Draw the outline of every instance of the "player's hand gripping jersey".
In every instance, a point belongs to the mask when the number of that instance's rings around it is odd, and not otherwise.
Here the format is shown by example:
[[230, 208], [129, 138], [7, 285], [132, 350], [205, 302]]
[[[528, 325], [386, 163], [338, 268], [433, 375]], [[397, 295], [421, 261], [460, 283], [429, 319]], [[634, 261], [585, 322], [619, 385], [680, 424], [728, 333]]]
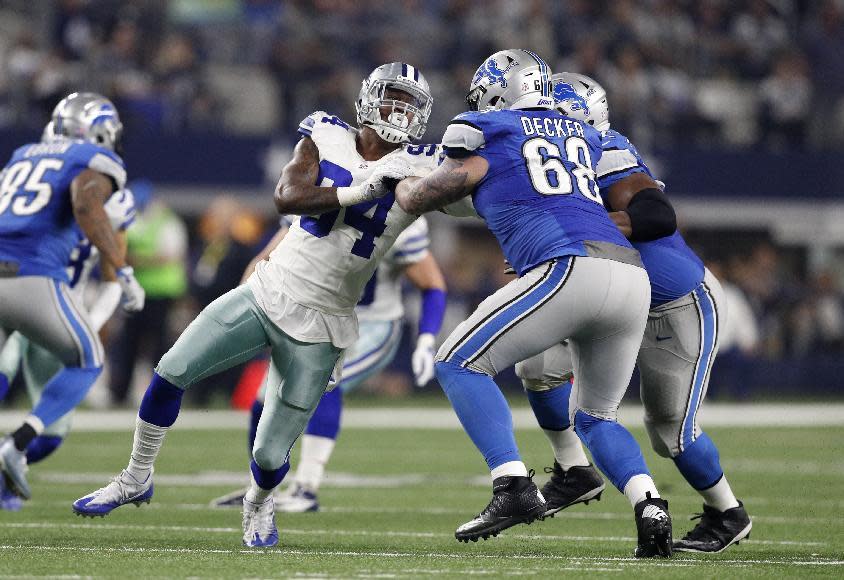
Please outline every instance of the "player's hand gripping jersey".
[[[649, 275], [651, 286], [651, 308], [656, 307], [686, 295], [698, 286], [704, 279], [704, 266], [701, 260], [686, 244], [679, 231], [675, 231], [672, 235], [646, 242], [634, 242], [633, 245], [640, 253], [642, 261]], [[603, 153], [597, 168], [599, 188], [603, 191], [618, 181], [634, 173], [644, 173], [655, 179], [633, 144], [623, 135], [613, 130], [608, 130], [603, 134], [602, 145]]]
[[595, 168], [601, 156], [601, 135], [588, 125], [561, 115], [557, 111], [535, 110], [499, 110], [486, 112], [469, 112], [458, 116], [447, 128], [442, 142], [448, 156], [455, 157], [474, 153], [487, 160], [490, 168], [473, 195], [474, 207], [497, 238], [506, 258], [520, 275], [553, 258], [570, 255], [606, 258], [639, 265], [640, 261], [632, 247], [609, 218], [603, 206], [595, 180]]
[[80, 233], [74, 218], [71, 201], [70, 184], [79, 173], [90, 168], [113, 179], [118, 190], [125, 185], [126, 173], [122, 160], [111, 151], [87, 142], [62, 139], [54, 142], [30, 144], [17, 149], [0, 175], [0, 267], [20, 276], [45, 276], [68, 282], [67, 268], [72, 251], [80, 240]]
[[[259, 263], [249, 284], [258, 302], [277, 323], [283, 320], [285, 298], [314, 310], [336, 316], [351, 316], [379, 262], [391, 247], [401, 232], [418, 218], [402, 210], [391, 193], [383, 198], [335, 210], [316, 216], [301, 216], [293, 221], [288, 234], [266, 261]], [[318, 110], [300, 123], [299, 132], [313, 140], [319, 150], [320, 164], [317, 185], [342, 187], [363, 184], [379, 163], [398, 155], [404, 156], [421, 175], [436, 168], [439, 153], [437, 145], [405, 145], [377, 161], [366, 161], [359, 155], [356, 145], [356, 130], [335, 116]], [[343, 349], [355, 341], [356, 333], [350, 334], [335, 328], [333, 343]], [[309, 338], [308, 334], [285, 325], [282, 330], [301, 340]]]

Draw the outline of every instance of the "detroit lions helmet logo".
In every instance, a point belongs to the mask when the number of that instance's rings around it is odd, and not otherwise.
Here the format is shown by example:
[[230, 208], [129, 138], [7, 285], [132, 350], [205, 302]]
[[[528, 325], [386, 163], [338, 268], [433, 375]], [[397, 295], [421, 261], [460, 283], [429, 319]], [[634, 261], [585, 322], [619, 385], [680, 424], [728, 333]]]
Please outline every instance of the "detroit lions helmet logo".
[[501, 70], [494, 58], [489, 58], [477, 71], [472, 84], [476, 84], [485, 78], [489, 80], [489, 87], [498, 84], [503, 88], [507, 88], [507, 83], [505, 76], [510, 69], [519, 64], [516, 60], [508, 56], [508, 63], [505, 69]]
[[555, 104], [565, 101], [569, 101], [572, 110], [582, 110], [585, 115], [589, 115], [589, 108], [586, 99], [578, 94], [570, 84], [563, 82], [559, 82], [555, 84], [553, 93]]

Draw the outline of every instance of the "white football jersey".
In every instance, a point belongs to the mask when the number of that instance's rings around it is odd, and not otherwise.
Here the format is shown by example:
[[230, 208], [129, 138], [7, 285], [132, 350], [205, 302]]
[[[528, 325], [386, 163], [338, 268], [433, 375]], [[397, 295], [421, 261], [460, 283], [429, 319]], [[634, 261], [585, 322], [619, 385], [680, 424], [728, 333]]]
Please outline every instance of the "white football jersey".
[[[403, 231], [417, 220], [417, 216], [406, 213], [396, 202], [393, 193], [383, 198], [335, 210], [314, 216], [300, 216], [293, 220], [288, 233], [266, 261], [260, 262], [250, 284], [257, 301], [273, 320], [287, 332], [282, 318], [290, 308], [279, 304], [278, 313], [272, 312], [280, 294], [298, 304], [329, 315], [343, 317], [352, 316], [368, 282], [372, 278], [379, 263]], [[405, 156], [420, 176], [436, 168], [440, 150], [437, 145], [405, 145], [377, 161], [366, 161], [359, 155], [356, 145], [357, 130], [335, 117], [319, 110], [300, 123], [299, 132], [313, 139], [319, 151], [320, 167], [317, 184], [325, 186], [352, 186], [364, 183], [378, 164], [393, 156]]]
[[[83, 237], [72, 251], [67, 269], [70, 289], [81, 297], [94, 269], [99, 262], [99, 252], [87, 238]], [[135, 219], [136, 213], [133, 193], [129, 190], [124, 188], [113, 193], [103, 206], [105, 210], [113, 229], [117, 231], [122, 231], [127, 229]]]
[[404, 310], [401, 289], [401, 283], [405, 267], [418, 262], [427, 256], [430, 243], [427, 223], [424, 217], [420, 217], [400, 234], [394, 245], [385, 255], [372, 278], [367, 282], [361, 299], [356, 308], [358, 319], [362, 321], [387, 321], [398, 320], [404, 316]]

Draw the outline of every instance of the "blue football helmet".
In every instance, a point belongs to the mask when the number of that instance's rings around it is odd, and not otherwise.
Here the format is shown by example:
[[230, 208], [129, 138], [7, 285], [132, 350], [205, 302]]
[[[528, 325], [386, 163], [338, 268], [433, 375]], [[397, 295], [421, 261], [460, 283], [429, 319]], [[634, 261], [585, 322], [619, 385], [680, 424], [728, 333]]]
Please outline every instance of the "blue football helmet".
[[551, 68], [537, 55], [532, 51], [519, 49], [508, 49], [496, 53], [487, 58], [476, 71], [466, 98], [470, 110], [474, 111], [512, 109], [526, 109], [531, 108], [550, 109], [554, 108], [554, 101], [551, 92]]
[[555, 108], [564, 115], [587, 122], [602, 133], [610, 128], [607, 98], [605, 89], [592, 78], [581, 74], [564, 72], [552, 75], [553, 92], [555, 103]]

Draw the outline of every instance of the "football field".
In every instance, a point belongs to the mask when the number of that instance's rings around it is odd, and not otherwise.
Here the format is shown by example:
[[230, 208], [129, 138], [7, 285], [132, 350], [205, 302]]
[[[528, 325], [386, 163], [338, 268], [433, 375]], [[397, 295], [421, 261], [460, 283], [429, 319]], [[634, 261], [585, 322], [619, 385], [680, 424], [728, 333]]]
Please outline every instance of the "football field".
[[[122, 429], [103, 423], [74, 431], [54, 458], [30, 470], [34, 499], [18, 512], [0, 512], [0, 577], [271, 577], [370, 578], [553, 576], [584, 574], [612, 577], [683, 578], [844, 576], [844, 426], [713, 426], [707, 429], [720, 448], [723, 463], [734, 489], [754, 520], [751, 538], [717, 556], [678, 554], [670, 560], [634, 560], [635, 526], [627, 499], [609, 486], [601, 501], [571, 508], [544, 522], [515, 527], [486, 542], [459, 544], [453, 537], [454, 529], [484, 507], [491, 494], [486, 467], [465, 434], [450, 423], [447, 409], [435, 409], [444, 422], [401, 421], [414, 415], [414, 410], [377, 409], [378, 426], [352, 411], [329, 468], [329, 477], [320, 494], [322, 512], [277, 515], [282, 544], [276, 549], [247, 550], [242, 547], [239, 511], [208, 508], [208, 500], [246, 483], [245, 416], [226, 415], [225, 422], [213, 414], [192, 413], [169, 434], [157, 465], [155, 497], [150, 505], [122, 507], [104, 519], [84, 519], [71, 514], [71, 501], [105, 483], [126, 463], [131, 444], [131, 414], [122, 415]], [[645, 452], [662, 494], [669, 499], [676, 537], [695, 525], [688, 518], [700, 510], [700, 498], [686, 486], [671, 462]], [[548, 444], [538, 429], [521, 428], [516, 432], [526, 463], [539, 471], [535, 479], [542, 484], [548, 476], [540, 469], [551, 462]], [[646, 446], [645, 430], [635, 426], [634, 435]]]

